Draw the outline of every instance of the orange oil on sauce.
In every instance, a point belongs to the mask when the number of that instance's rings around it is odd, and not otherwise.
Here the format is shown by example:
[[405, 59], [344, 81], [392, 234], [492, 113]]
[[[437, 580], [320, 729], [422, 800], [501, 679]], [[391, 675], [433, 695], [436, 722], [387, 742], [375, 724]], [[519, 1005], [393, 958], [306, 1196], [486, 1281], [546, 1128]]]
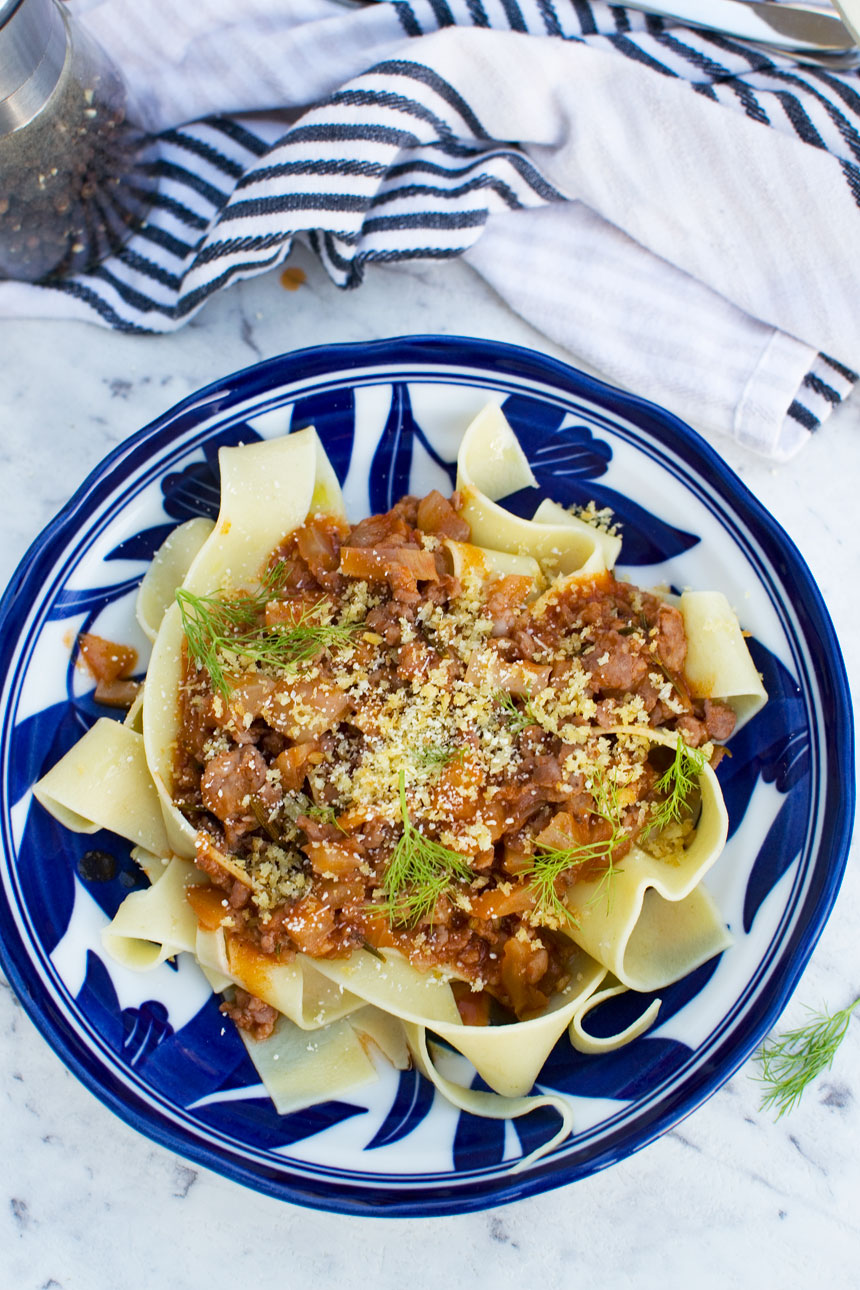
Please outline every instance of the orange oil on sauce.
[[227, 952], [230, 974], [238, 980], [248, 992], [259, 998], [264, 997], [270, 985], [271, 979], [272, 959], [263, 954], [252, 944], [243, 938], [228, 932], [226, 936]]
[[218, 888], [208, 885], [194, 885], [186, 888], [186, 898], [192, 909], [202, 929], [208, 931], [215, 931], [220, 927], [227, 912], [224, 902], [224, 893]]

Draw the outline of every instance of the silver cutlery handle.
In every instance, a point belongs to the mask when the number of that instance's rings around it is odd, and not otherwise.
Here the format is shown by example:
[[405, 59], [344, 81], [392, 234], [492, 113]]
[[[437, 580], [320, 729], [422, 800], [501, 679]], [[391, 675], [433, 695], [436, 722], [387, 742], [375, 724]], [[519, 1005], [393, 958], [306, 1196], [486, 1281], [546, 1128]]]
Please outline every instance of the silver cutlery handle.
[[[783, 52], [836, 54], [855, 49], [860, 41], [860, 0], [836, 0], [845, 22], [833, 10], [805, 3], [780, 3], [776, 0], [664, 0], [619, 0], [625, 7], [676, 20], [690, 26], [699, 27], [760, 44], [777, 46]], [[375, 0], [335, 0], [346, 7], [359, 7]]]
[[833, 0], [834, 6], [842, 18], [847, 29], [855, 43], [860, 45], [860, 0]]
[[[786, 50], [842, 51], [855, 47], [855, 38], [835, 12], [811, 5], [777, 3], [773, 0], [664, 0], [621, 0], [629, 8], [675, 19], [685, 23], [760, 43], [776, 45]], [[844, 5], [853, 4], [860, 11], [860, 0], [841, 0]], [[860, 12], [856, 19], [860, 27]]]

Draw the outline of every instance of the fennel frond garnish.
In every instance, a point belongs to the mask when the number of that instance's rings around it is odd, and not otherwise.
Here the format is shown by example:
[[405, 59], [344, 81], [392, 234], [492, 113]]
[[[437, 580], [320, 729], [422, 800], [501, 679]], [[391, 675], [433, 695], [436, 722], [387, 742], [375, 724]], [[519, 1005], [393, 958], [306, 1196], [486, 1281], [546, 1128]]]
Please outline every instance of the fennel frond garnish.
[[685, 812], [692, 811], [687, 800], [697, 787], [699, 778], [704, 769], [706, 759], [702, 752], [689, 746], [679, 732], [673, 761], [655, 785], [655, 791], [663, 796], [654, 806], [652, 816], [647, 827], [646, 833], [663, 831], [670, 823], [681, 823]]
[[386, 898], [380, 908], [386, 913], [391, 924], [413, 926], [428, 916], [432, 920], [438, 901], [456, 883], [470, 881], [473, 875], [466, 857], [425, 836], [410, 820], [405, 794], [405, 772], [401, 770], [399, 776], [400, 809], [403, 831], [396, 845], [381, 885]]
[[208, 672], [213, 688], [229, 699], [228, 671], [250, 664], [269, 665], [278, 668], [290, 668], [313, 659], [325, 648], [348, 644], [359, 623], [344, 625], [317, 621], [315, 615], [325, 602], [304, 610], [295, 622], [271, 627], [260, 621], [260, 616], [283, 580], [286, 568], [282, 562], [266, 575], [259, 591], [252, 595], [243, 594], [232, 598], [219, 594], [195, 594], [180, 587], [176, 593], [189, 654], [196, 664]]
[[558, 849], [538, 844], [529, 883], [536, 894], [538, 909], [563, 921], [576, 924], [577, 918], [567, 907], [557, 888], [557, 880], [566, 873], [604, 862], [605, 868], [588, 903], [593, 904], [605, 893], [608, 909], [611, 905], [613, 880], [620, 871], [614, 864], [615, 849], [628, 838], [621, 828], [621, 814], [616, 782], [595, 776], [592, 790], [594, 805], [593, 813], [610, 825], [611, 832], [608, 838], [583, 843], [568, 849]]
[[542, 913], [552, 915], [563, 922], [578, 923], [577, 918], [567, 907], [557, 888], [557, 879], [570, 871], [604, 861], [607, 865], [606, 872], [601, 878], [599, 887], [591, 899], [596, 899], [602, 887], [616, 871], [613, 864], [613, 850], [619, 839], [614, 836], [608, 839], [579, 845], [568, 849], [542, 848], [535, 854], [533, 866], [530, 876], [530, 885], [536, 895], [537, 907]]
[[303, 813], [310, 818], [320, 823], [329, 825], [337, 829], [342, 833], [347, 832], [339, 821], [337, 812], [333, 806], [320, 804], [309, 803]]
[[441, 769], [454, 762], [463, 761], [464, 751], [462, 747], [457, 748], [443, 745], [425, 745], [416, 751], [414, 755], [415, 762], [423, 769], [431, 770], [436, 769]]
[[530, 698], [526, 698], [522, 708], [518, 707], [513, 697], [508, 691], [498, 690], [493, 695], [493, 699], [501, 710], [511, 731], [515, 736], [531, 725], [540, 725], [539, 720], [533, 709]]
[[777, 1119], [793, 1109], [810, 1083], [823, 1071], [830, 1069], [837, 1051], [847, 1031], [852, 1014], [860, 1001], [859, 997], [847, 1007], [832, 1014], [810, 1010], [811, 1019], [807, 1024], [789, 1031], [763, 1044], [757, 1056], [761, 1069], [761, 1075], [754, 1077], [766, 1087], [760, 1106], [761, 1110], [776, 1108]]

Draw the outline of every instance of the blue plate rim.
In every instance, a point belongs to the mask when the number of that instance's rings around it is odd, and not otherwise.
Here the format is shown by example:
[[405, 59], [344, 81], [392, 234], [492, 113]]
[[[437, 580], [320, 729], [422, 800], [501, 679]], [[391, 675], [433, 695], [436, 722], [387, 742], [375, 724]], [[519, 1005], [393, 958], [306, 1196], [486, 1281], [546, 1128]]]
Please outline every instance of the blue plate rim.
[[112, 449], [96, 466], [23, 555], [0, 600], [0, 667], [6, 662], [21, 590], [35, 580], [50, 552], [74, 532], [80, 509], [94, 503], [119, 465], [130, 471], [164, 431], [182, 432], [183, 427], [230, 408], [269, 388], [363, 368], [418, 364], [441, 368], [473, 368], [477, 375], [501, 371], [558, 388], [563, 395], [582, 397], [626, 420], [692, 465], [770, 548], [775, 548], [796, 584], [791, 604], [798, 614], [803, 637], [814, 627], [819, 651], [811, 655], [817, 683], [833, 709], [828, 745], [844, 787], [817, 847], [819, 858], [827, 852], [830, 862], [811, 909], [783, 951], [779, 980], [770, 986], [770, 1002], [738, 1040], [737, 1029], [723, 1043], [711, 1063], [717, 1071], [684, 1084], [632, 1143], [627, 1129], [586, 1162], [550, 1160], [505, 1184], [497, 1178], [465, 1185], [439, 1185], [422, 1194], [421, 1187], [343, 1187], [280, 1173], [258, 1164], [251, 1168], [227, 1148], [211, 1149], [163, 1118], [107, 1073], [50, 1001], [33, 996], [25, 972], [29, 959], [14, 930], [5, 898], [0, 902], [0, 921], [26, 965], [21, 969], [5, 935], [0, 939], [0, 963], [27, 1014], [66, 1066], [106, 1106], [144, 1136], [243, 1185], [293, 1203], [339, 1213], [397, 1217], [440, 1216], [486, 1209], [568, 1184], [628, 1157], [683, 1120], [734, 1074], [782, 1012], [814, 948], [835, 901], [847, 861], [855, 808], [853, 714], [845, 664], [818, 585], [793, 541], [712, 446], [674, 414], [537, 351], [499, 341], [456, 336], [414, 335], [293, 350], [238, 370], [197, 390]]

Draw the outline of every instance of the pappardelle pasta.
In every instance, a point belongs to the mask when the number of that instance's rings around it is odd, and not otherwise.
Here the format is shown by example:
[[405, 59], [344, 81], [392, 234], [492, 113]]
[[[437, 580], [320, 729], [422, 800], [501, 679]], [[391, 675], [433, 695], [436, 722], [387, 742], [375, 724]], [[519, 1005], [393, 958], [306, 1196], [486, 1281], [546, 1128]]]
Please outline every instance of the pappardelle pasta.
[[[456, 493], [403, 498], [387, 513], [349, 523], [334, 472], [313, 429], [221, 452], [222, 497], [218, 521], [195, 520], [179, 527], [159, 551], [140, 588], [137, 619], [154, 644], [144, 687], [123, 723], [102, 718], [35, 787], [36, 798], [72, 830], [110, 829], [129, 839], [152, 885], [129, 895], [104, 933], [105, 949], [124, 964], [144, 971], [183, 951], [193, 954], [234, 1020], [279, 1112], [292, 1112], [374, 1079], [380, 1055], [401, 1069], [413, 1062], [456, 1107], [498, 1119], [553, 1105], [563, 1124], [542, 1155], [571, 1133], [570, 1107], [560, 1095], [531, 1093], [541, 1068], [565, 1030], [576, 1049], [594, 1054], [630, 1041], [654, 1023], [659, 1000], [622, 1034], [598, 1039], [585, 1026], [590, 1009], [623, 990], [658, 991], [726, 948], [731, 939], [702, 881], [724, 847], [728, 821], [714, 767], [732, 730], [767, 700], [736, 618], [722, 593], [649, 593], [613, 576], [621, 541], [594, 507], [578, 514], [545, 500], [530, 521], [506, 512], [498, 500], [536, 481], [499, 407], [490, 404], [468, 427], [459, 450]], [[474, 1090], [447, 1078], [441, 1041], [467, 1058], [493, 1092]]]

